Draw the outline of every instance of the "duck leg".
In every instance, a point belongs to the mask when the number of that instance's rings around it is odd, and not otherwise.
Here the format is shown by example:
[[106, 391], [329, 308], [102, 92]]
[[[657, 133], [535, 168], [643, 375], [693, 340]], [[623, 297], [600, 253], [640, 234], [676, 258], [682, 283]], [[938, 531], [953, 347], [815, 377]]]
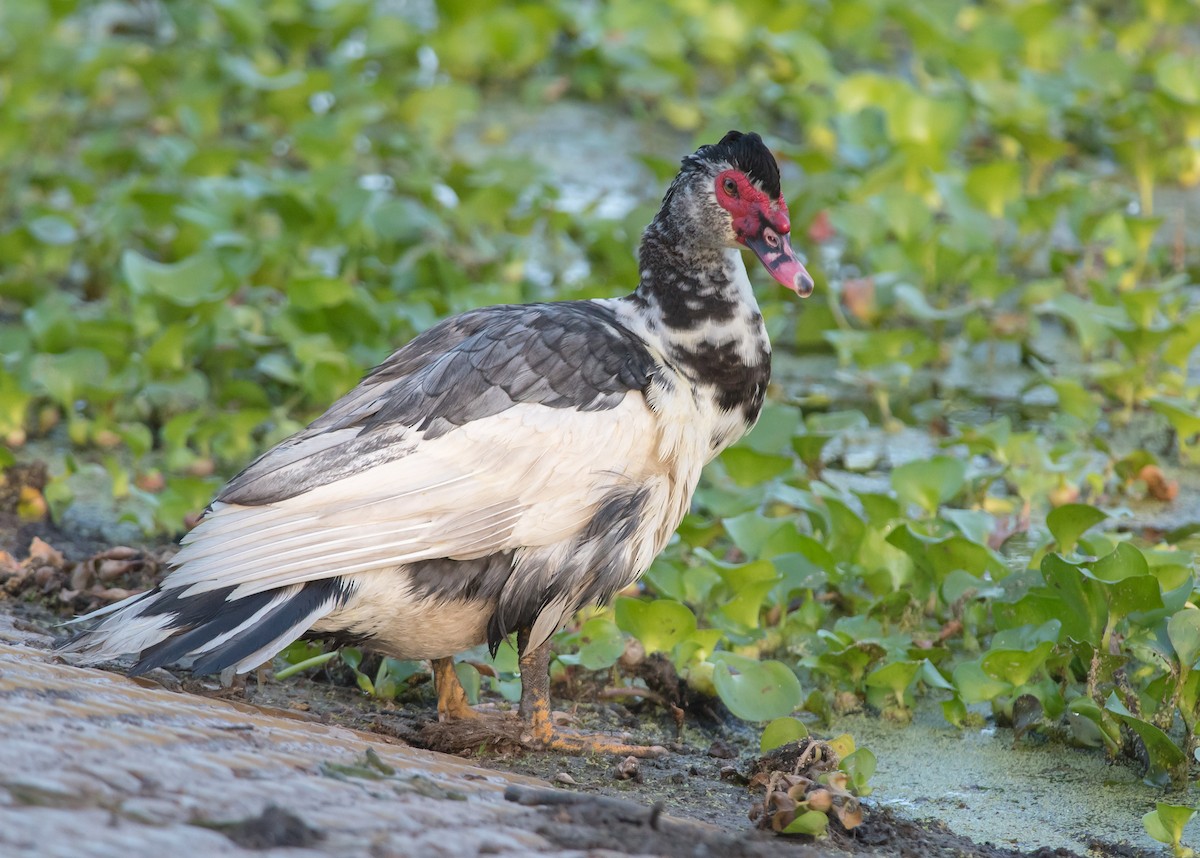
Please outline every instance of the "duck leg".
[[550, 648], [549, 640], [530, 650], [526, 649], [528, 631], [518, 633], [522, 690], [518, 713], [526, 728], [520, 739], [526, 747], [558, 751], [573, 754], [606, 754], [641, 757], [655, 757], [665, 754], [666, 750], [660, 746], [641, 746], [625, 744], [614, 737], [600, 734], [582, 734], [555, 727], [551, 719], [549, 689], [549, 670]]
[[431, 661], [438, 698], [438, 709], [439, 721], [444, 722], [462, 719], [479, 718], [478, 713], [469, 705], [467, 697], [455, 670], [453, 658], [437, 658]]

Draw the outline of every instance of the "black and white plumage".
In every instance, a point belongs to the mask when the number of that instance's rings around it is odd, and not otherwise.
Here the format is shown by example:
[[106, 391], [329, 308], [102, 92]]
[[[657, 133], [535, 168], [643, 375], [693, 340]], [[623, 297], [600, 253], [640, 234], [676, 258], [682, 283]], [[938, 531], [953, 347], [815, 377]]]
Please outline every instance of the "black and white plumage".
[[67, 645], [97, 660], [136, 653], [135, 673], [183, 660], [201, 672], [250, 671], [303, 634], [348, 636], [379, 652], [401, 658], [446, 659], [485, 640], [494, 647], [511, 632], [519, 632], [524, 655], [545, 651], [549, 637], [581, 606], [605, 601], [643, 574], [684, 516], [704, 465], [754, 425], [770, 374], [770, 346], [738, 247], [751, 247], [775, 278], [802, 296], [811, 292], [812, 281], [789, 247], [788, 220], [775, 161], [757, 135], [734, 132], [688, 157], [641, 241], [639, 287], [625, 298], [483, 308], [443, 321], [399, 349], [309, 427], [265, 453], [223, 488], [172, 562], [173, 569], [159, 587], [88, 616], [99, 623]]

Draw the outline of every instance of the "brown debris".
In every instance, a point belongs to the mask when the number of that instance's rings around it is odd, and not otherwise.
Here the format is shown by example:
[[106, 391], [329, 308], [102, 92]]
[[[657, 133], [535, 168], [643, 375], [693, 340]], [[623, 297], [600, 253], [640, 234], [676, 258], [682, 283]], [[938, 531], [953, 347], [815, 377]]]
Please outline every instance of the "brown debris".
[[643, 777], [639, 768], [639, 760], [633, 756], [629, 756], [617, 764], [614, 775], [617, 780], [630, 780], [636, 783], [643, 783]]
[[798, 816], [810, 810], [828, 814], [831, 824], [836, 823], [844, 833], [863, 824], [862, 806], [849, 787], [849, 777], [837, 768], [840, 761], [838, 755], [830, 744], [811, 738], [805, 738], [770, 751], [754, 762], [749, 787], [752, 791], [763, 790], [763, 798], [751, 807], [749, 816], [758, 828], [782, 833]]
[[26, 464], [16, 464], [9, 467], [0, 475], [0, 512], [18, 514], [22, 520], [34, 520], [36, 509], [40, 505], [43, 516], [45, 512], [45, 502], [42, 492], [48, 483], [49, 475], [45, 464], [40, 461]]
[[1175, 500], [1179, 492], [1179, 483], [1175, 480], [1169, 480], [1159, 466], [1148, 463], [1139, 472], [1137, 478], [1145, 483], [1148, 496], [1156, 500], [1168, 502]]
[[0, 595], [42, 602], [56, 612], [73, 615], [88, 612], [146, 590], [159, 581], [166, 571], [165, 557], [126, 546], [118, 546], [101, 551], [82, 561], [68, 560], [63, 553], [36, 535], [30, 543], [26, 558], [18, 560], [8, 553], [0, 551]]

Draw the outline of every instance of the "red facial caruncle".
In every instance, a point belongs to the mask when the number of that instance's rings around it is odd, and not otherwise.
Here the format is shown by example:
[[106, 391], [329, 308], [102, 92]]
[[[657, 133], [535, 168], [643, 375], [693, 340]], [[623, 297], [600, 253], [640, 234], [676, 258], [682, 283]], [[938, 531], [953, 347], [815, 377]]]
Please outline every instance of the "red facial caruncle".
[[809, 295], [813, 288], [813, 280], [795, 254], [790, 245], [790, 223], [787, 207], [782, 195], [773, 200], [764, 192], [754, 185], [741, 170], [729, 169], [718, 174], [715, 180], [715, 191], [718, 203], [731, 214], [733, 228], [737, 241], [754, 251], [773, 278], [802, 297]]

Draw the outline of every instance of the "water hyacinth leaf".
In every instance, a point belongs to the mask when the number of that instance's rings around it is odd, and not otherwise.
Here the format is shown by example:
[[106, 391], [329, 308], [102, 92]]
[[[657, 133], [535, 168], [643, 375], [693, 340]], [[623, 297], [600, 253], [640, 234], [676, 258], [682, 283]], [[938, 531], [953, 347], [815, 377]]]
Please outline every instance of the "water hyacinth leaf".
[[839, 760], [847, 757], [856, 751], [856, 744], [852, 735], [848, 733], [842, 733], [826, 742], [836, 754]]
[[1052, 510], [1047, 516], [1047, 526], [1054, 538], [1060, 552], [1066, 554], [1072, 551], [1082, 534], [1108, 517], [1103, 511], [1086, 504], [1065, 504]]
[[1112, 585], [1109, 596], [1110, 617], [1123, 618], [1135, 613], [1151, 612], [1163, 608], [1163, 603], [1160, 587], [1157, 579], [1151, 575], [1143, 575], [1123, 579]]
[[785, 716], [773, 720], [764, 728], [760, 741], [760, 751], [764, 753], [789, 743], [795, 742], [808, 737], [809, 733], [808, 729], [802, 721], [793, 717]]
[[606, 617], [593, 617], [584, 623], [580, 631], [580, 645], [579, 649], [580, 665], [589, 670], [603, 670], [615, 664], [625, 650], [625, 639], [621, 631], [613, 621]]
[[953, 683], [962, 702], [969, 705], [979, 703], [989, 702], [997, 697], [1009, 693], [1013, 688], [1012, 684], [997, 678], [986, 672], [978, 660], [961, 663], [955, 667], [952, 674]]
[[1162, 786], [1169, 782], [1177, 781], [1186, 775], [1186, 756], [1164, 731], [1152, 724], [1133, 715], [1120, 700], [1114, 690], [1106, 701], [1105, 709], [1117, 717], [1136, 733], [1144, 744], [1149, 758], [1149, 765], [1144, 780], [1151, 785]]
[[1149, 566], [1144, 555], [1136, 548], [1127, 543], [1120, 543], [1114, 551], [1082, 567], [1098, 580], [1113, 583], [1132, 577], [1149, 575]]
[[936, 456], [929, 459], [911, 462], [893, 469], [890, 477], [892, 486], [902, 501], [919, 506], [929, 514], [935, 513], [940, 505], [955, 497], [965, 485], [966, 462], [960, 459], [943, 456]]
[[760, 627], [760, 617], [766, 598], [774, 587], [778, 577], [773, 574], [772, 580], [748, 583], [737, 590], [735, 595], [720, 605], [718, 609], [721, 616], [730, 623], [731, 631], [747, 634]]
[[1008, 569], [996, 554], [988, 547], [959, 534], [934, 537], [923, 534], [910, 522], [905, 522], [892, 530], [886, 538], [887, 542], [908, 554], [917, 566], [940, 582], [954, 572], [963, 571], [981, 579], [987, 572], [995, 581], [1007, 576]]
[[1063, 632], [1072, 639], [1082, 641], [1099, 641], [1108, 620], [1108, 604], [1101, 583], [1094, 578], [1088, 576], [1078, 567], [1069, 563], [1057, 554], [1049, 554], [1042, 560], [1041, 571], [1049, 589], [1061, 600], [1063, 610], [1057, 615], [1061, 618]]
[[1053, 644], [1046, 640], [1029, 651], [1006, 649], [993, 649], [982, 657], [981, 666], [988, 675], [1016, 686], [1026, 685], [1035, 673], [1043, 666], [1053, 649]]
[[932, 688], [950, 691], [954, 691], [954, 686], [929, 659], [923, 659], [920, 664], [919, 678], [927, 685]]
[[776, 454], [766, 453], [743, 447], [731, 447], [720, 456], [731, 479], [740, 486], [753, 486], [781, 475], [791, 470], [793, 461], [791, 457]]
[[696, 630], [696, 619], [692, 611], [683, 604], [669, 600], [659, 600], [648, 602], [630, 598], [619, 598], [615, 604], [615, 616], [618, 627], [638, 639], [648, 653], [657, 652], [668, 652]]
[[1067, 721], [1072, 733], [1073, 739], [1079, 744], [1090, 747], [1105, 747], [1114, 752], [1120, 747], [1120, 732], [1117, 726], [1090, 697], [1078, 697], [1070, 703], [1067, 710]]
[[1176, 101], [1189, 105], [1200, 105], [1200, 63], [1192, 56], [1171, 52], [1163, 55], [1155, 65], [1154, 72], [1155, 82], [1160, 90]]
[[765, 721], [786, 716], [798, 708], [803, 699], [800, 683], [794, 672], [781, 662], [773, 660], [759, 660], [727, 652], [713, 654], [714, 665], [713, 683], [722, 701], [736, 717], [749, 721]]
[[952, 726], [961, 728], [967, 716], [968, 712], [964, 703], [959, 697], [955, 697], [942, 701], [941, 706], [944, 719]]
[[67, 409], [73, 408], [76, 401], [92, 390], [102, 390], [110, 380], [109, 362], [102, 353], [92, 349], [81, 348], [58, 354], [39, 354], [30, 362], [29, 379], [47, 395]]
[[1147, 813], [1143, 816], [1143, 825], [1148, 835], [1155, 840], [1170, 845], [1176, 856], [1187, 856], [1194, 855], [1193, 851], [1182, 846], [1183, 830], [1196, 812], [1196, 808], [1189, 805], [1179, 805], [1157, 802], [1155, 810]]
[[835, 436], [869, 428], [871, 424], [867, 416], [860, 411], [854, 410], [841, 411], [819, 412], [807, 415], [805, 419], [805, 425], [810, 432], [825, 433]]
[[[465, 662], [455, 662], [454, 667], [456, 675], [466, 694], [468, 701], [472, 706], [478, 704], [482, 685], [482, 678], [478, 669], [472, 665]], [[412, 665], [412, 662], [400, 662], [394, 659], [389, 659], [384, 662], [396, 662], [396, 665], [389, 665], [389, 679], [397, 686], [407, 678], [400, 666]]]
[[1055, 644], [1059, 639], [1063, 623], [1055, 617], [1040, 624], [1021, 627], [1002, 629], [995, 634], [991, 643], [992, 649], [1016, 649], [1024, 651], [1028, 651], [1045, 642]]
[[1179, 611], [1170, 618], [1167, 625], [1167, 633], [1171, 644], [1175, 651], [1180, 665], [1185, 668], [1193, 668], [1200, 657], [1200, 610], [1192, 608]]
[[877, 766], [877, 760], [874, 754], [867, 748], [863, 747], [856, 750], [841, 760], [839, 768], [848, 775], [852, 792], [861, 797], [867, 796], [873, 791], [869, 784], [869, 780], [875, 773]]
[[835, 436], [830, 433], [807, 432], [796, 435], [792, 440], [792, 448], [805, 466], [814, 471], [819, 470], [822, 454], [824, 450]]
[[868, 674], [864, 680], [867, 687], [886, 689], [891, 692], [900, 706], [904, 706], [905, 693], [921, 668], [923, 662], [911, 661], [895, 661], [882, 666]]
[[153, 295], [179, 307], [193, 307], [225, 298], [232, 290], [232, 284], [226, 283], [220, 266], [216, 259], [204, 254], [198, 254], [175, 263], [160, 263], [149, 259], [132, 250], [126, 250], [121, 259], [121, 266], [127, 283], [135, 296]]
[[61, 216], [53, 215], [46, 215], [31, 220], [26, 226], [32, 236], [41, 243], [51, 245], [66, 245], [74, 243], [78, 238], [78, 232], [72, 223]]
[[820, 837], [826, 834], [828, 827], [829, 819], [826, 813], [813, 810], [808, 810], [793, 819], [787, 826], [782, 829], [783, 834], [801, 834], [816, 837]]
[[735, 448], [745, 448], [762, 453], [774, 454], [784, 451], [798, 428], [801, 415], [797, 408], [787, 405], [775, 404], [768, 401], [763, 408], [758, 421], [752, 430], [737, 444]]
[[748, 557], [758, 557], [763, 545], [769, 537], [786, 524], [783, 520], [766, 518], [757, 512], [749, 512], [738, 516], [724, 519], [722, 523], [736, 546]]

